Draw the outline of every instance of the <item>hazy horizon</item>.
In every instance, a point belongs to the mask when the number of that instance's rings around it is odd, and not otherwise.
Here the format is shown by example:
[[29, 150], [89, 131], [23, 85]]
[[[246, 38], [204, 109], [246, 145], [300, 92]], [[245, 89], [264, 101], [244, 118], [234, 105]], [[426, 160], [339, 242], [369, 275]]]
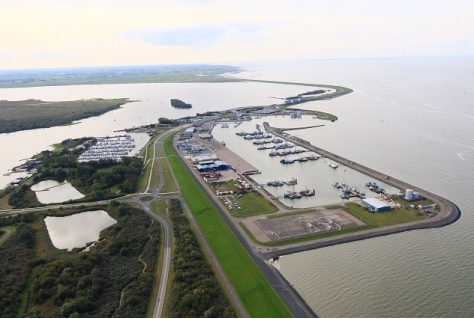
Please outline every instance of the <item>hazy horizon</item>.
[[82, 1], [28, 0], [23, 1], [5, 0], [0, 3], [1, 16], [0, 25], [4, 31], [0, 36], [0, 70], [137, 65], [235, 64], [276, 61], [324, 59], [343, 59], [451, 56], [474, 55], [474, 2], [467, 0], [439, 1], [422, 0], [418, 1], [400, 0], [377, 1], [325, 0], [314, 1], [306, 0], [285, 1], [281, 0], [244, 1], [215, 0], [149, 1], [145, 0], [127, 1], [86, 0]]
[[26, 71], [33, 70], [37, 71], [46, 70], [89, 69], [108, 68], [121, 68], [144, 67], [171, 67], [175, 66], [179, 67], [190, 66], [221, 66], [234, 67], [238, 68], [245, 65], [286, 62], [322, 61], [326, 60], [330, 61], [339, 60], [368, 60], [401, 59], [425, 59], [448, 58], [474, 58], [474, 54], [461, 54], [457, 55], [442, 55], [420, 56], [410, 56], [388, 57], [365, 57], [343, 58], [318, 58], [296, 59], [269, 60], [249, 61], [236, 61], [213, 63], [214, 62], [202, 63], [181, 63], [159, 64], [138, 64], [108, 65], [95, 65], [73, 66], [36, 67], [11, 69], [0, 69], [0, 72], [9, 71]]

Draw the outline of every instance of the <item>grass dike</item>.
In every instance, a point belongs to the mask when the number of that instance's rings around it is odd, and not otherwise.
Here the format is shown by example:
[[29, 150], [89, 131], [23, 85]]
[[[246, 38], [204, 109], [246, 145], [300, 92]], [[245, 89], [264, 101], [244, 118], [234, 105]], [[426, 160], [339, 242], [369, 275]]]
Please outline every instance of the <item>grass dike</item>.
[[282, 300], [224, 221], [193, 177], [179, 157], [169, 155], [176, 155], [172, 142], [172, 138], [168, 137], [165, 142], [164, 147], [176, 177], [180, 185], [184, 197], [211, 246], [249, 313], [251, 317], [291, 317], [292, 315]]

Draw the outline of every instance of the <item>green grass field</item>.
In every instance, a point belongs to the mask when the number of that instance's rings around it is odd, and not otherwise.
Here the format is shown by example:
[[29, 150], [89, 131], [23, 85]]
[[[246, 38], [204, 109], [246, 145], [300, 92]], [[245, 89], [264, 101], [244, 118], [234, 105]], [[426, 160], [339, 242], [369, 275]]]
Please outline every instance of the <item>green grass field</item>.
[[[146, 158], [143, 159], [146, 165], [143, 171], [138, 180], [137, 187], [138, 192], [143, 192], [147, 189], [150, 176], [152, 173], [151, 180], [151, 185], [157, 185], [159, 182], [159, 176], [157, 172], [157, 165], [153, 165], [152, 164], [154, 147], [154, 141], [159, 137], [156, 137], [149, 141], [149, 142], [145, 148], [144, 148], [140, 154], [144, 157], [146, 153]], [[152, 165], [154, 167], [152, 172]]]
[[[286, 306], [258, 268], [254, 263], [251, 258], [214, 208], [200, 187], [193, 179], [190, 173], [178, 157], [172, 156], [169, 159], [182, 190], [182, 193], [208, 241], [240, 297], [251, 317], [290, 317], [292, 316]], [[167, 154], [175, 154], [170, 137], [165, 142], [164, 148]]]
[[164, 182], [165, 182], [161, 190], [164, 193], [177, 192], [178, 188], [174, 181], [170, 167], [168, 163], [164, 158], [166, 157], [166, 154], [162, 153], [160, 149], [160, 154], [163, 158], [162, 164], [163, 168]]
[[371, 225], [379, 227], [395, 225], [415, 221], [422, 220], [428, 218], [426, 215], [419, 213], [416, 209], [408, 208], [402, 208], [389, 211], [385, 212], [373, 213], [370, 212], [365, 208], [359, 205], [352, 203], [348, 203], [344, 205], [346, 206], [345, 210], [361, 220], [368, 225]]

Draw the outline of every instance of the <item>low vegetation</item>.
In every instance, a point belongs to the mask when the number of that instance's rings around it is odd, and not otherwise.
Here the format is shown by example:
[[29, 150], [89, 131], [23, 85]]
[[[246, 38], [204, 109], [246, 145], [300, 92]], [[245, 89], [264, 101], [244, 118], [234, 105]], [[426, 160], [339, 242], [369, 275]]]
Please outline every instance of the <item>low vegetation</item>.
[[210, 317], [218, 318], [229, 317], [235, 317], [236, 315], [218, 282], [212, 269], [206, 261], [200, 249], [198, 241], [191, 228], [188, 219], [184, 216], [181, 204], [177, 199], [171, 199], [169, 207], [169, 213], [172, 223], [175, 240], [174, 259], [173, 265], [175, 274], [172, 286], [171, 294], [170, 317], [183, 318], [191, 317], [195, 318]]
[[112, 66], [104, 67], [52, 69], [6, 70], [0, 72], [0, 88], [15, 87], [51, 86], [70, 85], [80, 85], [131, 83], [161, 83], [184, 82], [231, 82], [240, 81], [236, 79], [226, 78], [218, 75], [230, 72], [235, 72], [239, 68], [223, 65], [146, 65], [144, 66]]
[[383, 212], [379, 212], [373, 213], [368, 211], [368, 209], [357, 204], [353, 203], [346, 203], [345, 206], [345, 210], [361, 220], [368, 225], [372, 225], [378, 227], [388, 226], [410, 222], [415, 221], [422, 220], [428, 217], [414, 209], [407, 207], [392, 210]]
[[69, 124], [77, 120], [100, 115], [112, 110], [117, 109], [131, 100], [124, 98], [122, 99], [98, 99], [71, 101], [50, 102], [37, 100], [11, 101], [0, 100], [0, 133], [7, 133], [24, 130], [50, 127]]
[[27, 184], [23, 184], [11, 192], [8, 198], [8, 204], [15, 208], [23, 208], [39, 206], [41, 204], [38, 200], [34, 192], [30, 188]]
[[145, 317], [154, 277], [154, 272], [159, 242], [159, 226], [150, 220], [143, 211], [124, 204], [113, 202], [104, 209], [118, 222], [101, 232], [101, 240], [88, 251], [77, 249], [69, 251], [55, 249], [44, 237], [45, 227], [42, 215], [20, 215], [0, 219], [0, 225], [16, 225], [16, 231], [0, 248], [0, 306], [0, 317], [15, 317], [19, 316], [38, 317]]

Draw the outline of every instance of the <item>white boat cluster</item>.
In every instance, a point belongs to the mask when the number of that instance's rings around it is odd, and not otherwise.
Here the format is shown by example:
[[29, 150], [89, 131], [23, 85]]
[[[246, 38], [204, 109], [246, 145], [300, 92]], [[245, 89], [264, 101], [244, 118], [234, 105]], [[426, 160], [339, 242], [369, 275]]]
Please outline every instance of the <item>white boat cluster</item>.
[[130, 135], [124, 135], [126, 136], [110, 137], [106, 137], [96, 143], [78, 157], [78, 162], [85, 162], [103, 160], [111, 160], [120, 161], [123, 156], [128, 156], [134, 150], [135, 146], [134, 141]]

